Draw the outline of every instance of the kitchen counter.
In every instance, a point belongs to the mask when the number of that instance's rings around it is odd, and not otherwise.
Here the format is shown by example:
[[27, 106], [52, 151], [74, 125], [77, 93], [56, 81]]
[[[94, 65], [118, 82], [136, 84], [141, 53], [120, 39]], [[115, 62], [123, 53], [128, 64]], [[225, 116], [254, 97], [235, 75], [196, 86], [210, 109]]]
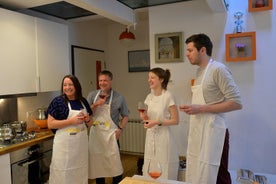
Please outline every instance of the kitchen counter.
[[36, 133], [36, 138], [26, 141], [18, 143], [3, 147], [0, 148], [0, 155], [1, 155], [15, 151], [20, 149], [23, 148], [34, 145], [46, 140], [52, 139], [54, 136], [54, 135], [51, 130], [47, 129], [44, 130], [44, 129], [37, 132]]

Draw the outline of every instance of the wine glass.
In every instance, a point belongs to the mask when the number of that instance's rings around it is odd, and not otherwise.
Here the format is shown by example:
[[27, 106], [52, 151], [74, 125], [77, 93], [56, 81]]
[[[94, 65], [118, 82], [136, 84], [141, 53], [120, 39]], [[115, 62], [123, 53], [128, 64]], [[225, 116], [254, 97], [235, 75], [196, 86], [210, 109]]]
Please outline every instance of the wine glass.
[[101, 90], [100, 94], [99, 95], [100, 98], [103, 99], [106, 97], [106, 93], [105, 92]]
[[81, 116], [83, 116], [83, 120], [85, 120], [85, 117], [88, 116], [88, 112], [87, 112], [86, 108], [83, 108], [79, 111], [81, 111]]
[[147, 105], [143, 102], [138, 102], [138, 111], [143, 113], [144, 112], [147, 110]]
[[149, 162], [148, 169], [148, 173], [151, 178], [156, 179], [160, 177], [162, 173], [161, 164], [156, 160], [151, 159]]

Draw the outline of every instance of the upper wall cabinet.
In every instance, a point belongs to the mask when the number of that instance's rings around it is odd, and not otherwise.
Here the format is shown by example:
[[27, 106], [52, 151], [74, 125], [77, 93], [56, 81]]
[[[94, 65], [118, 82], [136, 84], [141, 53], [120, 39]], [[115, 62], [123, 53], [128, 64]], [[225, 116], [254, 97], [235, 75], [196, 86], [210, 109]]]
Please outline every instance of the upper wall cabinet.
[[62, 78], [67, 74], [69, 74], [69, 48], [68, 27], [65, 25], [57, 23], [42, 19], [36, 18], [37, 32], [37, 53], [38, 75], [39, 83], [38, 87], [38, 91], [40, 92], [55, 91], [60, 90]]
[[13, 94], [23, 93], [27, 93], [36, 91], [36, 70], [35, 35], [35, 18], [25, 15], [24, 15], [0, 8], [0, 62], [1, 66], [0, 81], [1, 86], [0, 91], [0, 95]]

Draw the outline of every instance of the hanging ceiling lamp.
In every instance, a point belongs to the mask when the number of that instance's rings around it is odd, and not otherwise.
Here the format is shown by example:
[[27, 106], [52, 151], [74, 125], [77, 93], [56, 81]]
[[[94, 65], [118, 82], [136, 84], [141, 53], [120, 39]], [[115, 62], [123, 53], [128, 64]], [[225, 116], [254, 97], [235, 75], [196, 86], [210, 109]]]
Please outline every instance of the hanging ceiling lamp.
[[129, 31], [129, 28], [126, 28], [126, 30], [120, 34], [119, 39], [122, 44], [126, 46], [132, 46], [134, 44], [135, 36], [132, 32]]

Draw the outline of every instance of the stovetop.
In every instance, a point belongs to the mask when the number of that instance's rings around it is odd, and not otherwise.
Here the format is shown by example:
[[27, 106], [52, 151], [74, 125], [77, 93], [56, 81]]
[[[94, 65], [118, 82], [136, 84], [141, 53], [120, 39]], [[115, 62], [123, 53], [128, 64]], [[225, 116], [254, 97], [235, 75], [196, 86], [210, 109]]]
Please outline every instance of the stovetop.
[[13, 140], [9, 140], [1, 141], [0, 143], [0, 147], [4, 147], [19, 143], [34, 139], [35, 137], [36, 139], [36, 132], [24, 132], [19, 134], [17, 133], [15, 137], [16, 138], [11, 139]]

